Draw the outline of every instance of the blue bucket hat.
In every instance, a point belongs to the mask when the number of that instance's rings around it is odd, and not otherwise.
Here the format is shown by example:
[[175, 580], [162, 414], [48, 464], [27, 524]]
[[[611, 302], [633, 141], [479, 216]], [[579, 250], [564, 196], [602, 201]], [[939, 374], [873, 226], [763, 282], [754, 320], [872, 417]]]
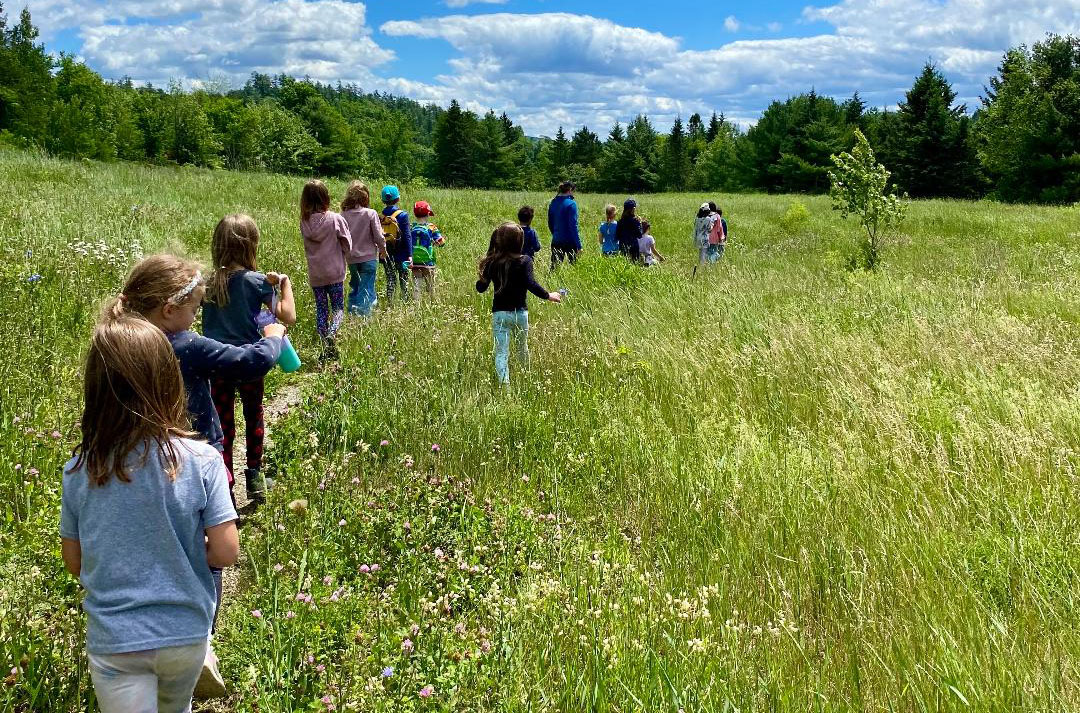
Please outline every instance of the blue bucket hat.
[[400, 192], [397, 186], [389, 185], [382, 188], [381, 195], [382, 201], [387, 204], [392, 203], [400, 199]]

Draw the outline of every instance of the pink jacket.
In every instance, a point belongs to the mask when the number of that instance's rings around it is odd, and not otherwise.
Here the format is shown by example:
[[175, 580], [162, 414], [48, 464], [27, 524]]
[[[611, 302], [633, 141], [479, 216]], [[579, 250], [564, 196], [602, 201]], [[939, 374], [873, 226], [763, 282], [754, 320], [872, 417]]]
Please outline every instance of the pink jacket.
[[385, 249], [385, 240], [379, 215], [374, 209], [357, 207], [343, 212], [342, 216], [348, 224], [352, 238], [352, 250], [346, 257], [347, 264], [353, 264], [370, 261], [378, 258], [381, 251]]
[[344, 281], [346, 270], [345, 256], [352, 250], [351, 235], [348, 224], [342, 216], [332, 211], [311, 214], [307, 220], [302, 220], [300, 226], [308, 264], [309, 282], [312, 287], [323, 287]]

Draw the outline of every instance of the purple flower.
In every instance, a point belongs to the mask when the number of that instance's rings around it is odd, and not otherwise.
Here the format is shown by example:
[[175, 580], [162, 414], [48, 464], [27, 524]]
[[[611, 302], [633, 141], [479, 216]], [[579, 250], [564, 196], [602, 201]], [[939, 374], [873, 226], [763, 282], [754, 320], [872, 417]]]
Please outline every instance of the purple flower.
[[365, 564], [361, 564], [359, 567], [359, 571], [366, 574], [370, 572], [370, 568], [369, 565]]
[[295, 618], [296, 614], [291, 610], [288, 610], [285, 615], [285, 617], [287, 620]]
[[42, 280], [42, 275], [36, 273], [30, 276], [26, 279], [30, 283], [34, 283], [38, 282]]
[[394, 673], [394, 668], [387, 666], [382, 670], [381, 675], [383, 678], [387, 678], [392, 677]]
[[372, 563], [369, 570], [372, 573], [376, 572], [380, 570], [380, 565], [376, 563]]
[[419, 697], [426, 698], [431, 697], [434, 693], [434, 687], [430, 684], [423, 687], [419, 692]]
[[432, 444], [431, 448], [432, 452], [433, 452], [437, 453], [441, 451], [441, 447], [440, 445], [436, 443], [437, 444]]
[[262, 618], [262, 615], [263, 616], [261, 611], [257, 609], [253, 610], [250, 611], [251, 615], [255, 618]]
[[389, 441], [384, 439], [380, 441], [380, 446], [385, 447], [389, 445], [390, 443]]
[[402, 641], [401, 648], [403, 652], [408, 653], [413, 652], [414, 648], [413, 642], [408, 637]]

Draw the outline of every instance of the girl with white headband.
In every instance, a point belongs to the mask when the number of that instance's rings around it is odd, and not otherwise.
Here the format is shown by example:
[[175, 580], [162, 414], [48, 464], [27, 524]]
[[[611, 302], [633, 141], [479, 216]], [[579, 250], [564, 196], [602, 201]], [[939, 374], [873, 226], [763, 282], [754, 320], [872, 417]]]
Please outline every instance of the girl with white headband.
[[[178, 360], [187, 398], [187, 408], [193, 430], [221, 455], [223, 451], [223, 430], [211, 396], [211, 379], [217, 377], [238, 381], [262, 379], [275, 365], [280, 355], [285, 327], [279, 324], [271, 324], [264, 328], [264, 337], [253, 343], [241, 346], [228, 345], [198, 334], [190, 329], [203, 302], [206, 290], [198, 265], [192, 261], [164, 253], [146, 257], [132, 268], [121, 294], [109, 302], [105, 309], [105, 318], [116, 320], [126, 315], [141, 316], [165, 333]], [[201, 690], [205, 685], [208, 693], [222, 695], [224, 689], [212, 650], [207, 648], [204, 671], [199, 680]], [[211, 573], [216, 585], [218, 608], [221, 595], [221, 570], [213, 569]], [[232, 489], [235, 477], [227, 471], [228, 494], [236, 507]]]

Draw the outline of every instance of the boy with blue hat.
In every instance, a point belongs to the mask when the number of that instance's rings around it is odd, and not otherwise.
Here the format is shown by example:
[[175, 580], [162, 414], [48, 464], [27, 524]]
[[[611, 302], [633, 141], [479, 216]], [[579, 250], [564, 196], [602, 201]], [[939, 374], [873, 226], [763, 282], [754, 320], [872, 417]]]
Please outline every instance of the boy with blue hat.
[[388, 302], [392, 301], [396, 286], [400, 284], [402, 300], [407, 302], [410, 298], [410, 278], [413, 247], [409, 217], [407, 212], [399, 208], [400, 194], [398, 187], [388, 184], [381, 190], [381, 197], [385, 206], [381, 215], [381, 222], [386, 244], [386, 255], [382, 260], [386, 272], [387, 284], [386, 292]]

